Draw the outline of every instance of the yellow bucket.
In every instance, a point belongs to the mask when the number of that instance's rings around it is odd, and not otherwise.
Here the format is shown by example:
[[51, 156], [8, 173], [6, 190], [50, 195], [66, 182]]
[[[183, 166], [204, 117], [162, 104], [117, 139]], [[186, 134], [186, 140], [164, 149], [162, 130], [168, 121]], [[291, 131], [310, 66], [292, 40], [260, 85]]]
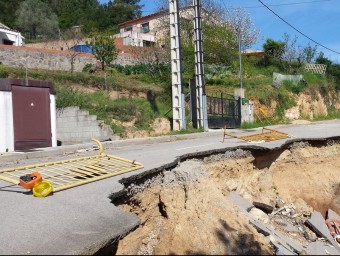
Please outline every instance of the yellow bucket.
[[39, 197], [45, 197], [52, 193], [53, 189], [52, 183], [46, 180], [44, 180], [34, 186], [32, 190], [34, 196]]

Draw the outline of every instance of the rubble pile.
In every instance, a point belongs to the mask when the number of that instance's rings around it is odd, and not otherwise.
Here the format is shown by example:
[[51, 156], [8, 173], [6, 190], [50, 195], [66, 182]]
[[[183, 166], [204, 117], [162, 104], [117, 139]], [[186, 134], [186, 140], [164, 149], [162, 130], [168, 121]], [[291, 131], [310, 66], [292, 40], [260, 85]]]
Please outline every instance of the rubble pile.
[[236, 192], [231, 192], [230, 197], [233, 201], [243, 212], [248, 218], [250, 223], [261, 233], [268, 237], [273, 246], [277, 249], [276, 254], [281, 255], [304, 254], [303, 255], [340, 255], [340, 216], [331, 209], [328, 210], [326, 220], [321, 213], [312, 209], [304, 209], [298, 213], [296, 206], [292, 203], [287, 203], [279, 197], [276, 198], [276, 204], [273, 206], [259, 202], [255, 202], [251, 203], [246, 201], [242, 196], [236, 194]]

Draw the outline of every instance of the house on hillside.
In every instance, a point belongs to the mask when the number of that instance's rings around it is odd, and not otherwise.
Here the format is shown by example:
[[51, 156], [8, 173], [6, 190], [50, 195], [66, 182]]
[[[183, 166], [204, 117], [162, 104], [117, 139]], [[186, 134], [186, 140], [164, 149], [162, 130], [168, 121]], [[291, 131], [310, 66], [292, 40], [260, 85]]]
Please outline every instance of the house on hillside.
[[[136, 46], [145, 47], [157, 45], [162, 47], [162, 42], [164, 38], [165, 34], [162, 30], [162, 23], [164, 26], [169, 19], [169, 10], [161, 10], [159, 12], [128, 21], [119, 24], [120, 33], [116, 36], [119, 38], [122, 38], [122, 46]], [[179, 13], [180, 17], [192, 23], [192, 19], [194, 16], [194, 10], [192, 6], [188, 6], [186, 7], [180, 8]], [[202, 10], [202, 17], [207, 13], [203, 8]]]
[[0, 44], [8, 45], [21, 46], [23, 45], [23, 41], [24, 37], [22, 36], [20, 32], [16, 31], [11, 29], [5, 25], [1, 23], [0, 24]]
[[264, 58], [264, 50], [253, 50], [247, 49], [249, 50], [244, 50], [243, 49], [242, 54], [245, 58], [249, 58], [247, 59], [253, 58], [257, 60], [260, 60]]

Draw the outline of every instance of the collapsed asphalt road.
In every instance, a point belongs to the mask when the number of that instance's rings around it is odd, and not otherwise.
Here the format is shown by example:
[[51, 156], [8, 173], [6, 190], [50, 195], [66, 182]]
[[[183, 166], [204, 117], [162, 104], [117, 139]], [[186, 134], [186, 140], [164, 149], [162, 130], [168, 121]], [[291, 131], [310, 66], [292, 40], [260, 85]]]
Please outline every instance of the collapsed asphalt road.
[[[20, 187], [0, 180], [0, 198], [2, 205], [0, 213], [2, 221], [1, 227], [0, 248], [0, 254], [94, 254], [111, 243], [119, 237], [123, 236], [139, 224], [139, 220], [136, 216], [123, 212], [111, 203], [110, 195], [114, 194], [119, 195], [124, 187], [119, 181], [123, 179], [126, 181], [140, 178], [151, 172], [156, 172], [165, 168], [170, 169], [176, 166], [179, 161], [223, 152], [231, 148], [257, 148], [265, 150], [278, 148], [294, 141], [309, 140], [318, 140], [340, 136], [340, 120], [300, 125], [275, 126], [277, 130], [288, 133], [291, 137], [283, 140], [254, 144], [234, 138], [228, 139], [222, 144], [223, 131], [213, 131], [199, 134], [142, 139], [108, 142], [104, 142], [104, 151], [110, 154], [144, 163], [144, 168], [140, 170], [88, 184], [56, 193], [46, 198], [37, 198]], [[0, 167], [4, 168], [42, 162], [46, 162], [86, 155], [96, 154], [96, 151], [76, 152], [82, 148], [91, 148], [92, 144], [68, 146], [28, 153], [6, 154], [0, 156]], [[259, 132], [259, 128], [246, 131], [231, 130], [236, 134], [245, 135]]]

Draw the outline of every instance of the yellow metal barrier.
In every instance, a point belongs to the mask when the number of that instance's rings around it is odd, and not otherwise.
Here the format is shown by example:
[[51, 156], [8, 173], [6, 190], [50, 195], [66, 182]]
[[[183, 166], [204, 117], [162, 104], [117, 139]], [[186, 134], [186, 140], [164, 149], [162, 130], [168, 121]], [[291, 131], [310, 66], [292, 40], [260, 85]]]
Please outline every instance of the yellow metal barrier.
[[[262, 133], [258, 134], [249, 135], [245, 136], [236, 136], [232, 134], [226, 133], [226, 127], [224, 128], [223, 143], [225, 139], [225, 136], [227, 136], [251, 142], [265, 141], [266, 142], [288, 138], [291, 137], [287, 134], [273, 129], [262, 127]], [[267, 132], [264, 132], [264, 130], [267, 130]]]
[[102, 144], [97, 139], [91, 139], [99, 145], [99, 155], [59, 161], [25, 166], [0, 170], [0, 179], [17, 185], [21, 176], [30, 174], [34, 171], [38, 172], [42, 175], [43, 179], [51, 182], [53, 186], [53, 192], [55, 192], [82, 185], [92, 182], [111, 177], [143, 168], [143, 165], [137, 162], [111, 155], [103, 154]]

